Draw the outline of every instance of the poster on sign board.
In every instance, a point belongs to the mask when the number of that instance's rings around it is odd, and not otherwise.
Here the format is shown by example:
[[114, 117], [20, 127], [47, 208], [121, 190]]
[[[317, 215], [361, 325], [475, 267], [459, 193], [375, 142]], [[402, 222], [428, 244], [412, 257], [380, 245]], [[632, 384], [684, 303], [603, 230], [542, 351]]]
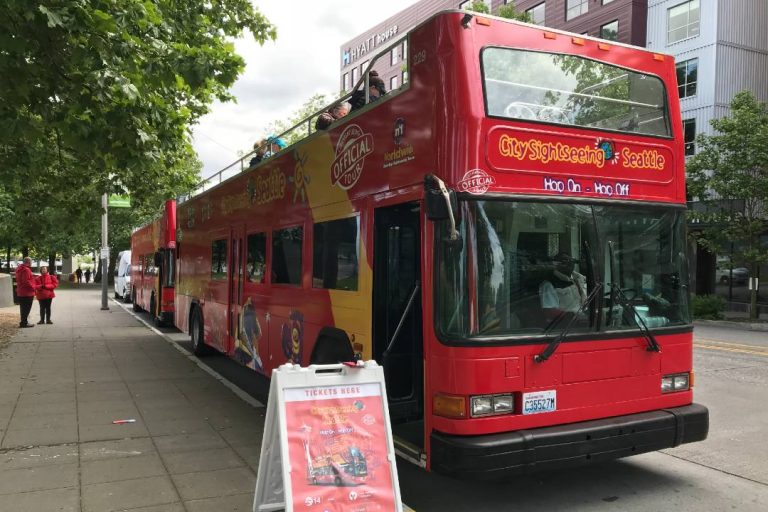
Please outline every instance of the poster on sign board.
[[292, 498], [295, 510], [367, 512], [395, 510], [391, 463], [388, 456], [387, 445], [381, 441], [387, 438], [386, 426], [387, 419], [383, 408], [381, 384], [369, 383], [284, 389], [284, 394], [289, 457], [291, 471]]

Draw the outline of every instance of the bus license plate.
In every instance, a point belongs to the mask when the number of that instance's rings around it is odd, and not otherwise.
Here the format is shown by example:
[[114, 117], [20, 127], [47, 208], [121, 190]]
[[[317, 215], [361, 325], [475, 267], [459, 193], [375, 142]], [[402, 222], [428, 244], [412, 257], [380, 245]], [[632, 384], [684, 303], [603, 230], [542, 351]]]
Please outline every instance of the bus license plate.
[[549, 390], [523, 394], [523, 407], [522, 411], [523, 415], [551, 412], [556, 410], [556, 390]]

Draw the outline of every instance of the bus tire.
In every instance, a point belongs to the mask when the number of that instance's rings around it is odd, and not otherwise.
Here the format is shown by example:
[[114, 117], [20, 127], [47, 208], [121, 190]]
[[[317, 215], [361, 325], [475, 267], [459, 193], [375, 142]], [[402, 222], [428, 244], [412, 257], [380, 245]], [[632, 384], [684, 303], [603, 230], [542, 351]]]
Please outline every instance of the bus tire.
[[199, 308], [195, 307], [192, 312], [190, 322], [190, 331], [193, 353], [199, 357], [205, 356], [211, 353], [211, 349], [204, 343], [204, 325], [202, 315]]
[[355, 361], [355, 355], [351, 343], [347, 334], [344, 330], [332, 327], [323, 327], [320, 332], [310, 357], [310, 364], [334, 364], [342, 362]]

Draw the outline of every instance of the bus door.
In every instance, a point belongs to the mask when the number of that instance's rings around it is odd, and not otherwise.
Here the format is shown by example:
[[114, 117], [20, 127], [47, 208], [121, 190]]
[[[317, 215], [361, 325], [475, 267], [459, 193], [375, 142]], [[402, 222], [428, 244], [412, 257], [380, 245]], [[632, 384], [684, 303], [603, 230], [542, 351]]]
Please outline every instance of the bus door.
[[374, 217], [373, 302], [373, 356], [384, 368], [390, 415], [394, 424], [423, 420], [423, 355], [420, 264], [420, 214], [419, 203], [413, 202], [375, 209]]
[[232, 355], [237, 344], [236, 340], [239, 332], [240, 314], [243, 292], [243, 277], [244, 227], [232, 227], [230, 234], [230, 252], [229, 256], [230, 266], [228, 289], [228, 306], [227, 310], [228, 318], [228, 329], [227, 344], [225, 348], [226, 353]]

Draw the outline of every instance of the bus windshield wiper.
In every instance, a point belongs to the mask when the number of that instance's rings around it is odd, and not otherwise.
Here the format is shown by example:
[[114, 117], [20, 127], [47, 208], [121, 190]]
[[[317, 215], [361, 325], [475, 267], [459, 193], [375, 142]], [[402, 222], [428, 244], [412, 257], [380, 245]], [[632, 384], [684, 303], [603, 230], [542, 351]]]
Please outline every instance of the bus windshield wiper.
[[619, 304], [626, 310], [631, 312], [634, 323], [636, 324], [647, 341], [648, 346], [647, 351], [661, 352], [660, 346], [640, 315], [638, 314], [636, 309], [629, 301], [619, 286], [615, 281], [614, 246], [613, 241], [608, 241], [610, 277], [611, 281], [610, 285], [609, 322], [613, 314], [613, 308], [618, 299]]
[[[654, 352], [661, 352], [660, 346], [643, 319], [638, 313], [635, 307], [630, 302], [619, 286], [615, 283], [611, 283], [610, 285], [616, 296], [619, 304], [626, 310], [630, 311], [634, 322], [638, 327], [643, 335], [646, 338], [648, 346], [646, 350]], [[610, 307], [614, 307], [612, 303]]]
[[[602, 284], [597, 282], [596, 281], [594, 289], [589, 294], [578, 310], [574, 313], [565, 327], [556, 338], [551, 341], [548, 345], [541, 353], [534, 356], [534, 361], [538, 363], [544, 362], [552, 355], [563, 340], [567, 335], [577, 319], [587, 306], [591, 304], [597, 294], [602, 288]], [[559, 316], [555, 321], [559, 320]]]

